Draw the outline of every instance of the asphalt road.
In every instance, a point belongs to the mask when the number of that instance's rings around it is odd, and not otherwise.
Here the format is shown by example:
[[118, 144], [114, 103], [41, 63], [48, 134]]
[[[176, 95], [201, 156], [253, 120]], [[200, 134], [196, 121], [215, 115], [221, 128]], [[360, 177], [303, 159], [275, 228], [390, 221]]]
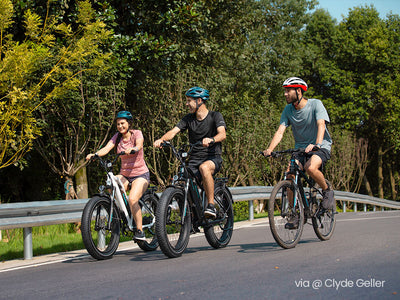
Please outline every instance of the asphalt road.
[[339, 214], [335, 233], [331, 240], [322, 242], [317, 239], [310, 225], [305, 226], [301, 242], [294, 249], [284, 250], [275, 244], [269, 229], [267, 219], [236, 223], [233, 237], [227, 248], [215, 250], [211, 248], [202, 234], [193, 235], [186, 252], [180, 258], [168, 259], [158, 250], [147, 254], [136, 247], [132, 241], [124, 245], [110, 261], [95, 261], [83, 251], [61, 255], [43, 256], [30, 261], [19, 261], [7, 262], [0, 265], [0, 299], [306, 299], [400, 299], [400, 210], [391, 212], [349, 213]]

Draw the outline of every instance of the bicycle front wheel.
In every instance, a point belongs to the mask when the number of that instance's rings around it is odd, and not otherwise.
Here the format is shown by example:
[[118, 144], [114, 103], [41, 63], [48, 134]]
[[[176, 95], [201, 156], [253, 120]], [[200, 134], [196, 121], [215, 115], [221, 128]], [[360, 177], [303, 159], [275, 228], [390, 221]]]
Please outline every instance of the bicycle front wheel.
[[115, 210], [110, 224], [111, 206], [111, 202], [109, 198], [101, 196], [94, 196], [85, 206], [81, 220], [81, 233], [83, 242], [89, 254], [94, 258], [100, 260], [108, 259], [112, 257], [116, 251], [118, 247], [120, 239], [120, 222], [118, 216], [118, 214]]
[[189, 241], [190, 235], [191, 222], [189, 206], [187, 206], [186, 211], [184, 211], [185, 199], [183, 190], [175, 187], [169, 187], [162, 193], [157, 207], [156, 216], [156, 234], [159, 245], [163, 253], [167, 256], [171, 258], [179, 257], [185, 251]]
[[225, 187], [221, 186], [217, 186], [214, 193], [214, 202], [217, 213], [216, 220], [210, 221], [212, 225], [206, 226], [204, 229], [206, 238], [209, 244], [213, 247], [217, 249], [218, 248], [226, 247], [230, 241], [232, 236], [233, 230], [234, 216], [233, 212], [232, 199], [229, 190]]
[[143, 231], [145, 235], [146, 239], [145, 241], [137, 241], [138, 246], [145, 251], [153, 251], [157, 249], [158, 245], [157, 238], [155, 232], [155, 219], [156, 209], [158, 204], [158, 200], [159, 200], [157, 195], [153, 193], [145, 193], [139, 203], [141, 207]]
[[279, 182], [273, 189], [269, 200], [268, 213], [270, 229], [275, 241], [283, 248], [287, 249], [295, 247], [299, 241], [303, 230], [304, 220], [304, 211], [302, 206], [300, 193], [291, 180], [285, 180]]
[[[321, 203], [321, 199], [314, 198], [316, 202], [316, 206], [318, 209], [314, 216], [313, 214], [312, 220], [313, 228], [318, 238], [322, 241], [329, 240], [332, 236], [335, 228], [336, 222], [336, 204], [334, 209], [329, 209], [327, 210], [322, 208]], [[319, 189], [322, 195], [321, 189], [317, 183], [314, 187], [315, 189]], [[328, 180], [326, 180], [328, 186], [331, 186]]]

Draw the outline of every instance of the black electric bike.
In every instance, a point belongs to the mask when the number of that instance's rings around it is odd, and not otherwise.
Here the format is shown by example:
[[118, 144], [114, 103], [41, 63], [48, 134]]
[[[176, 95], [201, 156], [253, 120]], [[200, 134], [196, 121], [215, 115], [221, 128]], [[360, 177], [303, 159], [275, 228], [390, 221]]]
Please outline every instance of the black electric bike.
[[233, 201], [232, 196], [226, 184], [228, 178], [215, 178], [215, 185], [214, 200], [217, 214], [215, 219], [205, 219], [204, 212], [207, 204], [207, 200], [204, 189], [191, 170], [186, 167], [186, 161], [192, 150], [198, 143], [183, 146], [178, 150], [169, 142], [164, 142], [161, 148], [171, 148], [174, 155], [179, 161], [180, 165], [178, 169], [178, 174], [173, 177], [172, 185], [167, 187], [160, 198], [156, 213], [156, 233], [158, 242], [163, 253], [168, 257], [172, 258], [181, 256], [187, 247], [191, 233], [200, 232], [199, 227], [203, 227], [206, 239], [211, 246], [215, 248], [221, 248], [227, 246], [232, 236], [234, 219], [233, 210]]

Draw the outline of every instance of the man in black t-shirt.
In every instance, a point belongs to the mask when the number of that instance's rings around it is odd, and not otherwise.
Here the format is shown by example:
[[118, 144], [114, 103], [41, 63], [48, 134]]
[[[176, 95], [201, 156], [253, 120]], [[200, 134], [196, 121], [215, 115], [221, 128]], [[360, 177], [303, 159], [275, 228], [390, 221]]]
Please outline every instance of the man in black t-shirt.
[[222, 156], [221, 143], [226, 137], [226, 125], [221, 113], [207, 110], [206, 102], [209, 98], [209, 91], [199, 87], [193, 87], [186, 92], [187, 101], [186, 104], [189, 109], [189, 113], [172, 129], [166, 133], [159, 139], [154, 142], [154, 146], [160, 148], [162, 142], [171, 140], [176, 134], [187, 129], [189, 133], [189, 141], [192, 145], [198, 141], [202, 141], [202, 145], [195, 146], [189, 159], [188, 166], [194, 173], [197, 177], [202, 179], [208, 202], [205, 212], [205, 217], [216, 218], [216, 211], [214, 205], [214, 182], [213, 175], [219, 171], [222, 165]]

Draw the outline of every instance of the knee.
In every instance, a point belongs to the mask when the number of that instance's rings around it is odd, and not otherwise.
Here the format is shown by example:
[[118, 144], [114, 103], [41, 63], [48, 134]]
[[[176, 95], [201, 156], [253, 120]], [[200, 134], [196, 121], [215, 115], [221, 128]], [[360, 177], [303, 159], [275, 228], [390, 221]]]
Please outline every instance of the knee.
[[306, 170], [307, 174], [312, 175], [312, 174], [316, 174], [319, 170], [319, 168], [313, 165], [308, 165], [310, 166], [307, 166]]
[[200, 165], [199, 170], [201, 174], [203, 177], [207, 175], [211, 174], [211, 171], [208, 165], [204, 163], [205, 164]]

